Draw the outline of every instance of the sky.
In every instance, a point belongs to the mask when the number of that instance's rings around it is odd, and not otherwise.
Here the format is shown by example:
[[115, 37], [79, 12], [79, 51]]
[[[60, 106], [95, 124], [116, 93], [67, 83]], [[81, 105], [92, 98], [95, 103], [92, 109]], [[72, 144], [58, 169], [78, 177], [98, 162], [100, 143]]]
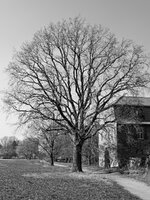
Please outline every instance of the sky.
[[[150, 0], [0, 0], [0, 91], [4, 91], [8, 88], [8, 84], [9, 78], [5, 71], [6, 68], [11, 61], [15, 51], [19, 51], [22, 44], [27, 41], [31, 41], [35, 32], [52, 22], [55, 23], [64, 19], [73, 18], [77, 16], [80, 16], [85, 19], [88, 23], [93, 24], [100, 24], [110, 29], [110, 31], [116, 35], [119, 39], [124, 38], [133, 40], [137, 44], [142, 45], [144, 48], [146, 53], [150, 53]], [[15, 130], [15, 126], [11, 125], [15, 118], [15, 116], [8, 117], [6, 113], [4, 112], [2, 100], [3, 97], [1, 93], [0, 100], [0, 138], [5, 136], [9, 136], [14, 135], [19, 138], [22, 138], [21, 133]], [[149, 94], [145, 94], [146, 96], [150, 96]]]

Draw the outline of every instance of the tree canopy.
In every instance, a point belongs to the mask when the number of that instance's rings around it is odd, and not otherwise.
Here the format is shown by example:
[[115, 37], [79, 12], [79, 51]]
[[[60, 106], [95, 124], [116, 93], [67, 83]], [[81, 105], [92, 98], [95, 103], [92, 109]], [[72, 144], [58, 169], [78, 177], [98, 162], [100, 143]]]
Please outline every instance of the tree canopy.
[[100, 130], [104, 129], [108, 124], [114, 120], [112, 116], [112, 106], [124, 95], [135, 92], [140, 87], [144, 87], [148, 81], [148, 61], [141, 47], [128, 40], [118, 41], [115, 36], [108, 30], [99, 25], [92, 26], [79, 17], [60, 22], [56, 24], [51, 24], [37, 32], [34, 36], [32, 41], [24, 44], [19, 52], [14, 56], [14, 60], [8, 66], [7, 71], [10, 76], [10, 89], [6, 95], [5, 102], [10, 110], [17, 111], [19, 114], [20, 124], [28, 123], [32, 119], [41, 119], [53, 121], [60, 127], [70, 135], [74, 145], [74, 157], [73, 161], [74, 171], [82, 171], [80, 154], [84, 141], [94, 135]]

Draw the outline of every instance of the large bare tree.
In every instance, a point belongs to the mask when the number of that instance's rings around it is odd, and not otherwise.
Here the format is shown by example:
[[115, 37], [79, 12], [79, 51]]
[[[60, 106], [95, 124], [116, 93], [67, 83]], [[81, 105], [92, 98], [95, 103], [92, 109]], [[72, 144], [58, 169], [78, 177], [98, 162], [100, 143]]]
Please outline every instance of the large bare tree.
[[51, 24], [36, 33], [32, 41], [24, 44], [19, 52], [14, 56], [14, 60], [8, 66], [7, 71], [10, 76], [10, 89], [7, 93], [5, 101], [9, 108], [19, 113], [20, 124], [27, 123], [32, 119], [37, 118], [55, 121], [58, 125], [70, 135], [74, 146], [73, 157], [73, 171], [82, 171], [82, 148], [84, 141], [94, 135], [100, 130], [104, 129], [108, 124], [114, 120], [112, 116], [112, 107], [121, 97], [134, 91], [140, 87], [144, 87], [147, 82], [147, 59], [143, 52], [142, 48], [127, 40], [118, 41], [114, 35], [108, 30], [99, 25], [92, 26], [88, 24], [82, 18], [78, 17], [70, 20], [60, 22], [56, 24]]

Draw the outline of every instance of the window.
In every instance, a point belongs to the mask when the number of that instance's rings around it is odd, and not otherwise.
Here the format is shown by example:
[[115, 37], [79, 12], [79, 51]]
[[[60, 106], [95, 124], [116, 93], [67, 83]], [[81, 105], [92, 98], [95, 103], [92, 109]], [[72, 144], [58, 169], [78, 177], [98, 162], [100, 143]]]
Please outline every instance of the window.
[[139, 139], [145, 140], [144, 139], [144, 128], [143, 127], [139, 127], [138, 132], [137, 130], [138, 138]]
[[146, 119], [145, 118], [144, 113], [142, 108], [138, 108], [136, 111], [136, 115], [138, 119], [138, 120], [142, 121]]

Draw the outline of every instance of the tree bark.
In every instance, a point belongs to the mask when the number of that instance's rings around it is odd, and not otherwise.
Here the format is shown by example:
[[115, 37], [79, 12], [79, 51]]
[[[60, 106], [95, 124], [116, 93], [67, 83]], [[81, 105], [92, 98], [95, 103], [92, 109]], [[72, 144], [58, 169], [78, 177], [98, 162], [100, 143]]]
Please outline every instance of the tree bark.
[[50, 154], [50, 162], [51, 166], [54, 166], [54, 156], [52, 151]]
[[83, 172], [82, 169], [82, 149], [83, 143], [77, 143], [79, 144], [74, 144], [73, 151], [73, 161], [72, 172]]

